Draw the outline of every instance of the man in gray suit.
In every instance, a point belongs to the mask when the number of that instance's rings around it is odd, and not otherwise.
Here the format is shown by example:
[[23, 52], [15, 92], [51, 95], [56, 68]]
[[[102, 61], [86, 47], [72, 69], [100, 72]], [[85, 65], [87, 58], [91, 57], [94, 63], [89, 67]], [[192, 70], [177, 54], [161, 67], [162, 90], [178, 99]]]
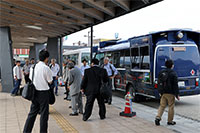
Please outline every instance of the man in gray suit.
[[82, 75], [80, 69], [76, 67], [74, 67], [74, 63], [73, 62], [69, 62], [68, 64], [69, 72], [68, 82], [70, 90], [71, 101], [72, 109], [72, 114], [71, 112], [70, 116], [77, 116], [78, 114], [78, 109], [80, 114], [83, 114], [83, 109], [82, 98], [82, 94], [80, 90], [81, 85]]

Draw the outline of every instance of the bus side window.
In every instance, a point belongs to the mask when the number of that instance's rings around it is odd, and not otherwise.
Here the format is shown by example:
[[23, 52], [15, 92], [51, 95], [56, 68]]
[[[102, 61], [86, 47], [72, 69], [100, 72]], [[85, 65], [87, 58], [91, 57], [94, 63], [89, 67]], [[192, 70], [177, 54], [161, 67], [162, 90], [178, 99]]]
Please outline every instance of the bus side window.
[[122, 68], [124, 67], [124, 54], [125, 52], [124, 51], [120, 51], [120, 62], [119, 67]]
[[130, 50], [128, 49], [129, 50], [125, 50], [125, 52], [124, 56], [125, 54], [124, 59], [124, 66], [126, 67], [130, 67], [130, 61], [131, 63], [130, 58]]
[[113, 56], [113, 62], [112, 62], [114, 66], [118, 68], [120, 64], [120, 52], [118, 51], [114, 53]]
[[132, 57], [132, 68], [135, 69], [139, 69], [140, 68], [139, 63], [140, 65], [140, 59], [139, 52], [138, 48], [133, 48], [131, 49]]
[[150, 69], [150, 59], [149, 50], [149, 46], [144, 46], [146, 47], [141, 47], [140, 49], [141, 63], [141, 69]]

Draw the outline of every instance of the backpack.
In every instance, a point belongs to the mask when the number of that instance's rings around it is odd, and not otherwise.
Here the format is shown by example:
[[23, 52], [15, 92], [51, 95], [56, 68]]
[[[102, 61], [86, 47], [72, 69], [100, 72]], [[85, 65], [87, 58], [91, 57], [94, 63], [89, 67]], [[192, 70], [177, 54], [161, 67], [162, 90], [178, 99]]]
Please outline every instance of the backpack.
[[163, 71], [159, 72], [158, 77], [158, 89], [159, 93], [163, 94], [165, 91], [170, 89], [171, 87], [169, 76], [169, 75], [171, 71], [167, 70], [161, 70]]

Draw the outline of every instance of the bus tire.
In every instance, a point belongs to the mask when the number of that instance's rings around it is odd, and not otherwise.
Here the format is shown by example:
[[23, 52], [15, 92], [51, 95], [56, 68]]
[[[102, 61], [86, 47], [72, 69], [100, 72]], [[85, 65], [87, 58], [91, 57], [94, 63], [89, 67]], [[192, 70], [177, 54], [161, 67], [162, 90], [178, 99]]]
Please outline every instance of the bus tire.
[[136, 90], [134, 89], [132, 85], [129, 85], [127, 88], [126, 94], [129, 92], [133, 98], [132, 101], [135, 102], [140, 102], [140, 96], [136, 94]]

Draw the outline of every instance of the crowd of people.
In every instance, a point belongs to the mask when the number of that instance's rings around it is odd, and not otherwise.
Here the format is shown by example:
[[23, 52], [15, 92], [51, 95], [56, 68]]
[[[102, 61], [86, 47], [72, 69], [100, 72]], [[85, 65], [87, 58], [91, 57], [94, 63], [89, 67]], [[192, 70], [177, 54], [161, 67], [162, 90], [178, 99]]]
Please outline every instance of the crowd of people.
[[[94, 103], [96, 98], [99, 106], [99, 115], [102, 120], [106, 118], [106, 108], [105, 103], [112, 104], [112, 81], [118, 73], [117, 69], [110, 62], [108, 57], [104, 57], [104, 63], [100, 65], [98, 59], [92, 59], [89, 67], [86, 59], [82, 60], [83, 66], [80, 68], [77, 67], [75, 61], [67, 59], [63, 62], [63, 77], [65, 85], [66, 95], [65, 100], [71, 101], [71, 105], [72, 113], [68, 114], [71, 116], [77, 116], [81, 113], [83, 115], [82, 120], [87, 121], [91, 116]], [[49, 54], [47, 50], [42, 50], [39, 54], [39, 61], [36, 65], [33, 58], [30, 65], [28, 59], [22, 69], [20, 66], [20, 61], [16, 61], [16, 65], [13, 69], [14, 75], [15, 85], [11, 93], [12, 97], [13, 96], [17, 95], [22, 79], [22, 75], [24, 75], [25, 81], [26, 83], [33, 82], [36, 90], [35, 96], [32, 102], [30, 111], [24, 127], [24, 132], [31, 132], [36, 118], [37, 114], [40, 113], [40, 132], [47, 132], [48, 125], [49, 107], [49, 89], [51, 88], [51, 84], [53, 84], [55, 95], [58, 95], [58, 79], [60, 72], [60, 68], [55, 59], [51, 59], [51, 63], [49, 65]], [[173, 121], [174, 111], [175, 96], [179, 101], [178, 90], [178, 82], [176, 73], [172, 70], [174, 65], [172, 60], [166, 61], [167, 72], [170, 77], [168, 83], [171, 89], [166, 90], [162, 89], [161, 96], [161, 104], [158, 111], [158, 115], [156, 116], [155, 123], [156, 125], [160, 125], [161, 117], [166, 106], [168, 103], [169, 107], [168, 125], [173, 125], [177, 123]], [[102, 83], [107, 83], [107, 87], [109, 92], [109, 96], [106, 100], [100, 93], [100, 90]], [[86, 99], [85, 109], [83, 111], [83, 107], [82, 96], [85, 95]]]
[[[109, 58], [107, 56], [104, 60], [104, 64], [100, 65], [98, 59], [92, 59], [90, 66], [86, 63], [89, 62], [85, 59], [82, 60], [83, 65], [79, 69], [76, 65], [76, 62], [67, 58], [63, 63], [63, 76], [65, 87], [66, 93], [65, 91], [66, 96], [64, 99], [71, 101], [71, 105], [72, 113], [68, 114], [71, 116], [76, 116], [83, 113], [83, 121], [87, 121], [91, 115], [93, 106], [95, 99], [97, 99], [99, 106], [99, 111], [100, 119], [106, 119], [106, 112], [105, 103], [111, 104], [112, 100], [112, 80], [117, 73], [118, 73], [115, 67], [109, 62]], [[58, 80], [60, 72], [60, 68], [55, 59], [51, 59], [50, 65], [49, 62], [49, 54], [47, 50], [42, 50], [39, 54], [39, 61], [36, 63], [34, 63], [34, 59], [32, 59], [30, 64], [28, 58], [25, 62], [25, 66], [21, 67], [20, 61], [16, 61], [15, 65], [13, 69], [15, 85], [11, 93], [12, 96], [16, 96], [20, 89], [21, 81], [24, 74], [25, 83], [33, 82], [35, 87], [36, 91], [34, 98], [32, 101], [31, 108], [26, 121], [24, 128], [24, 132], [31, 132], [34, 124], [34, 122], [38, 113], [41, 115], [40, 120], [40, 132], [47, 132], [48, 123], [49, 107], [49, 90], [53, 84], [54, 91], [56, 96], [58, 95]], [[100, 89], [102, 82], [108, 83], [109, 97], [108, 99], [104, 99], [100, 94]], [[83, 108], [82, 95], [86, 95], [86, 100], [85, 111]]]

